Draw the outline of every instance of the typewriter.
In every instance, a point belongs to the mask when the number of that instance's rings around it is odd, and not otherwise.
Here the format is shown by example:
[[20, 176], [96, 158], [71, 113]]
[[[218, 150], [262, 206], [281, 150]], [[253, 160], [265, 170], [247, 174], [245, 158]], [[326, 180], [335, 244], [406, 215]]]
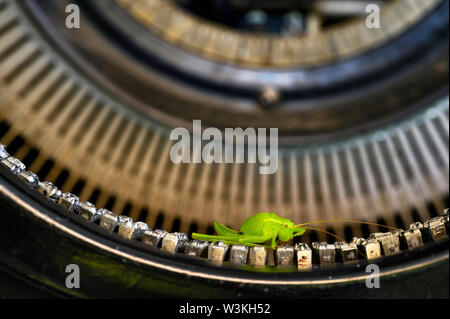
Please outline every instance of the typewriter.
[[[318, 0], [312, 1], [236, 0], [0, 0], [0, 296], [8, 298], [26, 297], [197, 298], [448, 298], [449, 152], [449, 99], [448, 92], [449, 0]], [[312, 225], [304, 234], [272, 245], [261, 241], [231, 240], [193, 240], [192, 233], [215, 235], [214, 221], [238, 232], [244, 221], [260, 212], [271, 212], [296, 224]], [[262, 223], [252, 230], [259, 233]]]

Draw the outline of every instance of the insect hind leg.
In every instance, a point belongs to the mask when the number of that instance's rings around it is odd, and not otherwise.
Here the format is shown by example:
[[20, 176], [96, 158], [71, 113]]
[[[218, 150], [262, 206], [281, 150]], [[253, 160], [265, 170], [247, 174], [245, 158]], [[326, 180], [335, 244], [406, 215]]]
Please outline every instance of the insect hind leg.
[[259, 236], [251, 235], [241, 235], [237, 240], [239, 244], [243, 244], [249, 246], [255, 246], [259, 244], [263, 243], [273, 238], [269, 236], [263, 236], [257, 235]]

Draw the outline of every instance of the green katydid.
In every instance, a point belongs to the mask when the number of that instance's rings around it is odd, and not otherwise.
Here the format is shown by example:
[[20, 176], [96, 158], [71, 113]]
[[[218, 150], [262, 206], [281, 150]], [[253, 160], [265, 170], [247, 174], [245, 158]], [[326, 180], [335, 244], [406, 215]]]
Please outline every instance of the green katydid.
[[343, 239], [335, 235], [321, 229], [305, 226], [311, 224], [329, 222], [340, 222], [357, 223], [381, 226], [386, 228], [397, 229], [392, 227], [366, 222], [342, 220], [327, 220], [305, 223], [296, 225], [288, 219], [279, 216], [273, 213], [258, 213], [245, 220], [241, 226], [239, 232], [226, 227], [218, 222], [214, 222], [214, 228], [218, 235], [210, 235], [195, 233], [192, 234], [192, 238], [210, 242], [221, 241], [227, 244], [240, 244], [248, 246], [255, 246], [265, 242], [271, 240], [271, 245], [265, 247], [275, 249], [277, 245], [276, 243], [277, 237], [281, 242], [285, 242], [295, 237], [303, 235], [306, 230], [313, 230], [320, 231], [344, 241]]

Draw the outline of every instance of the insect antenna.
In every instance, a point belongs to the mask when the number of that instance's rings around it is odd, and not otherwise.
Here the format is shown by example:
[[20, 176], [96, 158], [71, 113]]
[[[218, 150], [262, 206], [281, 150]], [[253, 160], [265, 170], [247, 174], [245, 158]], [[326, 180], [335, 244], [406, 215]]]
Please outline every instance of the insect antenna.
[[[336, 235], [332, 233], [319, 228], [311, 227], [301, 227], [308, 230], [312, 230], [322, 232], [331, 236], [341, 241], [346, 242], [343, 238]], [[364, 258], [368, 258], [363, 253], [358, 250], [356, 251]]]
[[343, 239], [343, 238], [336, 235], [332, 233], [319, 228], [311, 227], [301, 227], [308, 230], [320, 231], [319, 232], [325, 233], [341, 241], [344, 241], [345, 243], [345, 239]]
[[316, 221], [304, 223], [302, 224], [296, 225], [293, 227], [299, 228], [297, 227], [305, 228], [304, 225], [309, 225], [319, 223], [337, 222], [346, 223], [355, 223], [371, 225], [375, 226], [382, 227], [393, 230], [398, 230], [398, 228], [393, 227], [385, 225], [369, 222], [360, 221], [350, 220], [319, 220], [321, 221]]

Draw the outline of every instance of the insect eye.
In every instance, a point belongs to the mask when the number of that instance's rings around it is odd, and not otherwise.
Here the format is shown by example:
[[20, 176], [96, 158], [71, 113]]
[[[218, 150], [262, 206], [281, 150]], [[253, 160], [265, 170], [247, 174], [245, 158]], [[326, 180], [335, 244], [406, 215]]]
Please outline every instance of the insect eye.
[[284, 226], [287, 228], [290, 226], [287, 224]]

